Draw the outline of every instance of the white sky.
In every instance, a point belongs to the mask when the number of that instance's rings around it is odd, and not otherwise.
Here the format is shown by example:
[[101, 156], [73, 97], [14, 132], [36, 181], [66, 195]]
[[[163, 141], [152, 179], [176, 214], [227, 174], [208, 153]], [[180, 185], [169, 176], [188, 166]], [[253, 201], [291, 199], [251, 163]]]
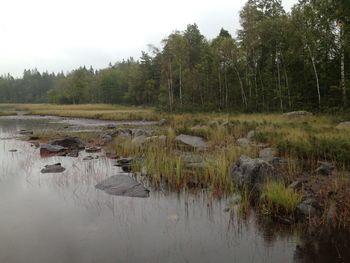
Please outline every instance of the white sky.
[[[160, 41], [176, 29], [183, 31], [188, 23], [197, 23], [202, 34], [211, 39], [218, 35], [222, 26], [234, 35], [239, 27], [239, 13], [246, 0], [217, 0], [213, 1], [195, 0], [177, 0], [171, 1], [157, 0], [0, 0], [0, 75], [9, 73], [17, 77], [22, 75], [24, 69], [31, 69], [36, 67], [40, 71], [58, 72], [62, 70], [66, 72], [83, 65], [92, 66], [96, 69], [106, 67], [109, 62], [113, 63], [129, 57], [139, 58], [142, 50], [148, 51], [147, 44], [159, 45]], [[281, 0], [287, 12], [298, 0]]]

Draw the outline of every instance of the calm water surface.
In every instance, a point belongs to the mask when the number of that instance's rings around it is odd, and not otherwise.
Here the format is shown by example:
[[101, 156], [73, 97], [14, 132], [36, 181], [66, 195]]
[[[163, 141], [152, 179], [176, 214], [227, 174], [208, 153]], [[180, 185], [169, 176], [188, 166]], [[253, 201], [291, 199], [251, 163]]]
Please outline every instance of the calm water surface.
[[[110, 196], [94, 188], [95, 183], [120, 172], [117, 167], [113, 167], [111, 161], [103, 157], [92, 161], [83, 161], [84, 152], [79, 158], [60, 157], [40, 158], [39, 151], [26, 142], [16, 139], [18, 129], [59, 129], [64, 123], [58, 118], [33, 118], [0, 118], [0, 263], [15, 262], [99, 262], [227, 262], [349, 262], [348, 234], [332, 241], [328, 238], [316, 239], [306, 237], [279, 226], [264, 226], [256, 221], [253, 214], [245, 220], [240, 220], [235, 212], [223, 212], [230, 201], [212, 199], [204, 192], [194, 193], [171, 193], [151, 190], [150, 197], [145, 199], [137, 198]], [[41, 174], [40, 170], [44, 165], [60, 162], [67, 170], [60, 174]], [[85, 127], [83, 121], [78, 121], [79, 127], [85, 129], [99, 126], [93, 121], [88, 121]], [[74, 126], [77, 122], [71, 121], [70, 125]], [[18, 149], [14, 154], [11, 149]]]

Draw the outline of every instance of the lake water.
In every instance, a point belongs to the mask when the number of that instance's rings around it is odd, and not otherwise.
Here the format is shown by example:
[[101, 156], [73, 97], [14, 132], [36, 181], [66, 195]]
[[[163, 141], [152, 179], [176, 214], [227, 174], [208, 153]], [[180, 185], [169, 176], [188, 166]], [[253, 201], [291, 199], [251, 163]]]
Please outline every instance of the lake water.
[[[243, 220], [235, 211], [225, 212], [230, 200], [212, 198], [204, 191], [193, 193], [176, 193], [151, 190], [149, 198], [138, 198], [111, 196], [102, 191], [94, 189], [95, 184], [108, 177], [121, 172], [110, 160], [102, 156], [97, 160], [83, 161], [84, 152], [79, 158], [61, 157], [41, 158], [38, 151], [28, 143], [17, 139], [19, 129], [59, 129], [67, 123], [60, 118], [32, 117], [0, 117], [0, 263], [24, 262], [28, 263], [81, 262], [151, 262], [284, 262], [349, 262], [349, 235], [345, 233], [324, 236], [316, 238], [303, 235], [287, 226], [265, 224], [258, 221], [252, 212]], [[62, 174], [41, 174], [40, 170], [44, 165], [59, 162], [67, 169]], [[95, 129], [106, 122], [88, 121], [68, 121], [77, 129]], [[18, 152], [9, 152], [16, 148]]]

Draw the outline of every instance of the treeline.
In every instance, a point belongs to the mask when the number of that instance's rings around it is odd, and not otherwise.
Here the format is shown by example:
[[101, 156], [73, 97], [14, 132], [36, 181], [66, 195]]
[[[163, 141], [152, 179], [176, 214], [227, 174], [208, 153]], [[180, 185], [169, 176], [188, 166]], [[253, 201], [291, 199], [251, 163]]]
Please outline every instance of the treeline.
[[202, 35], [196, 24], [188, 25], [184, 31], [175, 31], [162, 41], [162, 48], [150, 47], [149, 53], [143, 52], [140, 60], [128, 59], [98, 71], [82, 67], [67, 74], [41, 74], [35, 70], [24, 72], [23, 78], [15, 79], [8, 75], [0, 78], [0, 102], [48, 102], [61, 104], [96, 103], [116, 103], [140, 105], [152, 105], [172, 111], [177, 110], [228, 110], [251, 111], [285, 111], [295, 109], [328, 109], [349, 108], [348, 95], [350, 72], [350, 5], [347, 0], [299, 0], [290, 13], [286, 13], [279, 0], [249, 0], [240, 12], [241, 29], [234, 39], [227, 30], [222, 29], [216, 38], [209, 40]]

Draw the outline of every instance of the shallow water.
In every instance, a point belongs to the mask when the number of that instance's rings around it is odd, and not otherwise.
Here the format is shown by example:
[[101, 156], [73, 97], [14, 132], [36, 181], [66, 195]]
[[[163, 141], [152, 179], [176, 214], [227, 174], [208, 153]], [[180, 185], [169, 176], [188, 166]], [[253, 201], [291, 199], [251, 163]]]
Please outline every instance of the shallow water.
[[[318, 239], [309, 237], [279, 225], [265, 225], [257, 221], [253, 212], [243, 221], [235, 212], [224, 212], [229, 201], [210, 198], [205, 192], [191, 193], [173, 193], [151, 190], [149, 198], [137, 198], [110, 196], [103, 192], [95, 189], [94, 185], [107, 177], [122, 172], [112, 165], [111, 161], [102, 156], [97, 160], [83, 161], [84, 153], [77, 158], [61, 157], [40, 158], [39, 150], [31, 147], [29, 143], [16, 139], [18, 129], [56, 129], [62, 125], [59, 118], [29, 117], [31, 118], [0, 118], [0, 262], [138, 262], [307, 262], [348, 262], [349, 256], [349, 235], [326, 236]], [[40, 170], [44, 165], [60, 162], [67, 170], [60, 174], [41, 174]], [[79, 123], [69, 122], [85, 130], [84, 121], [80, 119]], [[86, 121], [88, 127], [93, 122], [95, 128], [99, 121]], [[10, 149], [18, 149], [13, 154]], [[99, 125], [107, 125], [104, 121]]]

